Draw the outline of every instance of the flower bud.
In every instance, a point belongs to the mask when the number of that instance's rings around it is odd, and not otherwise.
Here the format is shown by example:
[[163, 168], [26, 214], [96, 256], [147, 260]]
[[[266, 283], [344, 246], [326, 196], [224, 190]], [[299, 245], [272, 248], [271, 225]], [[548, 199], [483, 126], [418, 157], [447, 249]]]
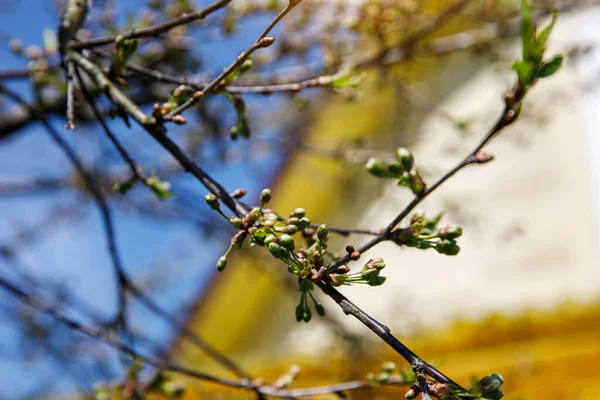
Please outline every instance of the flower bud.
[[452, 256], [458, 254], [460, 250], [459, 246], [457, 246], [455, 242], [451, 240], [445, 239], [443, 240], [442, 240], [436, 244], [436, 249], [439, 253]]
[[271, 198], [271, 190], [267, 188], [263, 190], [260, 195], [260, 201], [263, 205], [268, 204]]
[[299, 230], [303, 230], [309, 227], [311, 222], [307, 217], [304, 217], [300, 218], [299, 222], [297, 225], [297, 226]]
[[384, 177], [388, 176], [388, 169], [386, 163], [382, 160], [378, 158], [370, 158], [366, 164], [365, 167], [368, 172], [377, 177]]
[[303, 318], [302, 318], [304, 322], [308, 323], [311, 319], [312, 317], [312, 313], [309, 308], [305, 308], [303, 314]]
[[405, 171], [401, 164], [398, 162], [394, 161], [388, 164], [388, 169], [391, 174], [396, 177], [400, 177]]
[[287, 234], [292, 235], [296, 234], [298, 231], [298, 227], [294, 225], [287, 225], [283, 228], [282, 232]]
[[221, 256], [223, 257], [220, 257], [217, 263], [217, 269], [219, 272], [224, 270], [227, 264], [227, 257], [225, 256]]
[[304, 310], [302, 306], [302, 305], [299, 304], [296, 308], [295, 313], [297, 323], [298, 322], [300, 322], [303, 318]]
[[353, 251], [350, 255], [350, 259], [354, 261], [356, 261], [360, 259], [361, 253], [358, 251]]
[[305, 209], [301, 208], [297, 208], [290, 213], [290, 217], [303, 218], [306, 214], [306, 213]]
[[410, 187], [414, 194], [418, 195], [422, 194], [425, 190], [426, 189], [426, 185], [423, 179], [423, 177], [421, 173], [418, 169], [412, 169], [409, 174], [411, 179], [411, 183]]
[[318, 315], [322, 317], [323, 316], [325, 315], [325, 310], [323, 306], [319, 301], [315, 302], [315, 309]]
[[383, 259], [381, 258], [376, 258], [378, 259], [374, 259], [368, 260], [370, 261], [366, 263], [364, 268], [371, 269], [375, 269], [379, 271], [383, 269], [386, 265]]
[[261, 212], [259, 208], [255, 207], [248, 213], [248, 218], [253, 222], [257, 221], [260, 217], [261, 216]]
[[299, 218], [295, 217], [290, 217], [285, 221], [287, 225], [288, 224], [289, 224], [297, 226], [299, 222]]
[[218, 199], [215, 194], [210, 193], [205, 196], [205, 200], [206, 202], [211, 208], [212, 209], [216, 210], [220, 208], [220, 204]]
[[281, 247], [277, 244], [278, 243], [272, 242], [268, 244], [268, 248], [271, 254], [276, 258], [280, 258], [280, 249]]
[[320, 241], [324, 241], [327, 239], [328, 235], [328, 230], [326, 225], [324, 224], [323, 224], [319, 226], [317, 230], [317, 236]]
[[456, 225], [450, 225], [440, 229], [439, 233], [439, 237], [443, 239], [454, 239], [459, 237], [462, 235], [463, 231], [461, 227]]
[[237, 229], [239, 229], [242, 227], [243, 223], [243, 221], [239, 218], [235, 217], [231, 217], [229, 221], [231, 225]]
[[401, 147], [397, 149], [396, 153], [396, 157], [397, 159], [401, 164], [404, 170], [409, 171], [413, 168], [414, 162], [414, 158], [410, 150], [404, 147]]
[[241, 247], [243, 243], [243, 242], [247, 235], [247, 231], [243, 230], [240, 230], [233, 236], [231, 242], [239, 247]]
[[278, 240], [276, 236], [271, 234], [269, 234], [265, 239], [264, 244], [268, 246], [271, 243], [278, 243]]
[[290, 235], [284, 234], [279, 238], [279, 242], [286, 250], [290, 251], [290, 252], [294, 250], [295, 246], [295, 244], [294, 240]]

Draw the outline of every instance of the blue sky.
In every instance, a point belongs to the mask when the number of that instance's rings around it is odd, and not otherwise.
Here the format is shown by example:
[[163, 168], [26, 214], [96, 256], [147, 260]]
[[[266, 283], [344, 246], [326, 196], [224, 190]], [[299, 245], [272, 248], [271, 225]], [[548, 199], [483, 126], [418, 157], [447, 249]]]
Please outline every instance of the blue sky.
[[[173, 269], [167, 281], [168, 288], [158, 300], [160, 304], [177, 312], [185, 304], [189, 304], [214, 275], [214, 261], [219, 255], [214, 249], [228, 244], [221, 240], [203, 240], [194, 228], [184, 223], [169, 223], [141, 218], [125, 213], [115, 212], [117, 240], [124, 264], [130, 275], [147, 278], [147, 267], [162, 260]], [[36, 244], [24, 248], [20, 256], [30, 273], [42, 279], [63, 282], [78, 298], [83, 298], [103, 315], [111, 316], [115, 309], [115, 284], [99, 214], [93, 203], [88, 202], [82, 219], [75, 224], [62, 223], [47, 232], [40, 232]], [[34, 123], [13, 138], [0, 143], [0, 179], [17, 180], [33, 176], [58, 176], [69, 167], [67, 160], [53, 145], [43, 130]], [[48, 0], [12, 1], [12, 6], [0, 13], [0, 70], [25, 68], [25, 61], [9, 52], [6, 45], [9, 37], [19, 37], [26, 45], [41, 44], [43, 28], [54, 30], [58, 23], [58, 16]], [[0, 198], [0, 241], [10, 240], [16, 229], [34, 223], [51, 208], [66, 201], [78, 202], [78, 195], [67, 191], [58, 194], [8, 198]], [[275, 167], [281, 163], [281, 157], [271, 157], [262, 161], [263, 167], [259, 172], [239, 162], [222, 166], [211, 165], [210, 172], [230, 190], [240, 187], [248, 188], [250, 200], [274, 177]], [[51, 360], [34, 363], [18, 363], [0, 358], [0, 373], [3, 377], [0, 398], [8, 393], [15, 394], [25, 392], [54, 374], [56, 367]], [[231, 61], [237, 53], [247, 47], [267, 18], [259, 17], [246, 31], [220, 45], [217, 50], [208, 46], [203, 47], [203, 53], [210, 53], [208, 66], [217, 71]], [[156, 318], [135, 308], [133, 322], [144, 326], [144, 330], [151, 333], [152, 338], [163, 341], [174, 333]], [[173, 182], [173, 192], [185, 188], [198, 203], [198, 213], [207, 212], [202, 197], [207, 192], [194, 179], [184, 178]], [[0, 343], [5, 347], [17, 346], [18, 341], [11, 323], [1, 323], [0, 328]], [[62, 129], [63, 118], [54, 118], [52, 122], [62, 135], [79, 151], [83, 150], [73, 135]], [[0, 261], [0, 275], [10, 278], [15, 278], [12, 266]], [[8, 85], [30, 98], [27, 82], [19, 82]], [[131, 10], [138, 10], [145, 2], [140, 0], [115, 2], [125, 4]], [[137, 140], [145, 133], [136, 128], [122, 134]], [[149, 140], [144, 152], [162, 152], [145, 136], [139, 140]], [[72, 383], [66, 382], [58, 387], [63, 391], [73, 389]], [[121, 122], [111, 122], [114, 127], [123, 129]], [[117, 8], [120, 16], [127, 11]], [[6, 298], [4, 294], [0, 294], [1, 302]], [[99, 131], [91, 130], [95, 134], [102, 135]]]

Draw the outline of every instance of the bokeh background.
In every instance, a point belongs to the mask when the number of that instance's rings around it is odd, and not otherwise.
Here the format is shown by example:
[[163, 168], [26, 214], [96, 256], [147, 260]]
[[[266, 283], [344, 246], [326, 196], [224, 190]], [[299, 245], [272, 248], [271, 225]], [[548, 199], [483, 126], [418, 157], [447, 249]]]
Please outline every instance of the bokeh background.
[[[506, 399], [598, 399], [600, 344], [599, 192], [600, 54], [600, 8], [593, 2], [539, 2], [533, 2], [542, 23], [548, 23], [550, 7], [563, 7], [547, 52], [565, 54], [566, 63], [557, 75], [539, 82], [526, 99], [521, 120], [494, 140], [487, 150], [497, 158], [491, 163], [464, 170], [419, 206], [429, 215], [444, 212], [443, 221], [462, 225], [461, 252], [454, 257], [384, 244], [369, 251], [365, 257], [383, 257], [387, 262], [385, 286], [343, 288], [343, 293], [402, 338], [407, 345], [464, 385], [495, 370], [506, 376]], [[408, 190], [365, 173], [363, 165], [370, 156], [390, 157], [397, 146], [409, 146], [429, 182], [460, 161], [489, 129], [502, 110], [502, 95], [516, 79], [509, 66], [519, 55], [518, 1], [471, 1], [417, 40], [411, 52], [397, 45], [453, 5], [445, 1], [305, 1], [273, 32], [278, 44], [256, 58], [257, 67], [242, 83], [296, 80], [333, 73], [348, 59], [360, 64], [361, 85], [339, 89], [309, 88], [296, 93], [244, 94], [253, 133], [249, 140], [231, 141], [228, 131], [237, 116], [227, 100], [216, 96], [194, 111], [188, 124], [169, 133], [188, 153], [228, 189], [247, 188], [247, 201], [254, 204], [264, 186], [273, 190], [272, 208], [283, 214], [302, 206], [312, 220], [343, 228], [381, 229], [412, 199]], [[60, 131], [103, 186], [115, 217], [117, 244], [127, 271], [153, 299], [212, 345], [267, 382], [276, 379], [295, 364], [301, 366], [297, 387], [360, 379], [388, 360], [405, 365], [367, 330], [325, 297], [326, 317], [298, 324], [293, 314], [299, 295], [294, 281], [277, 262], [252, 248], [234, 253], [225, 272], [217, 274], [214, 266], [234, 232], [202, 201], [206, 189], [182, 171], [144, 132], [117, 119], [109, 123], [144, 169], [170, 182], [175, 197], [161, 201], [140, 184], [124, 197], [110, 190], [128, 171], [95, 123], [82, 121], [74, 132]], [[116, 286], [99, 213], [73, 168], [37, 122], [11, 127], [16, 105], [0, 97], [0, 274], [76, 319], [97, 326], [110, 319], [117, 306]], [[93, 395], [95, 385], [121, 378], [127, 362], [108, 347], [73, 332], [2, 292], [0, 296], [0, 398], [69, 398]], [[250, 44], [274, 15], [272, 2], [233, 1], [231, 7], [205, 22], [143, 44], [139, 57], [160, 71], [201, 78], [213, 76]], [[35, 98], [30, 75], [17, 73], [46, 61], [50, 72], [59, 59], [47, 49], [60, 18], [61, 1], [0, 1], [0, 82], [28, 99]], [[228, 374], [164, 320], [132, 298], [127, 309], [137, 349], [215, 373]], [[108, 0], [96, 3], [87, 25], [91, 36], [159, 20], [209, 3], [205, 1]], [[254, 398], [251, 394], [177, 377], [187, 384], [186, 398]], [[132, 79], [131, 90], [147, 109], [174, 88]], [[42, 95], [54, 101], [64, 93], [59, 69], [42, 83]], [[405, 395], [402, 389], [388, 388], [351, 393], [349, 398], [390, 399]], [[334, 252], [367, 241], [367, 236], [351, 235], [330, 241]], [[63, 111], [49, 111], [52, 125], [63, 128]], [[49, 54], [31, 58], [29, 46], [38, 46]], [[16, 55], [13, 38], [20, 38], [26, 50]], [[386, 57], [376, 58], [383, 45]]]

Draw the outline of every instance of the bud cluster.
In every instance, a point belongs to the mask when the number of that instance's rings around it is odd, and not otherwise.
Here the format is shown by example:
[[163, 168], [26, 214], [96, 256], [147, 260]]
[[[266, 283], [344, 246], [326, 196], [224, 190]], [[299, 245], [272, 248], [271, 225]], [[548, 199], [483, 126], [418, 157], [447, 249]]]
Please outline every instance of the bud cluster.
[[502, 398], [504, 394], [500, 388], [504, 381], [504, 379], [499, 373], [495, 372], [483, 378], [482, 378], [472, 390], [480, 391], [482, 397], [486, 399], [493, 400], [498, 400]]
[[368, 172], [377, 177], [386, 178], [398, 179], [398, 185], [407, 187], [412, 190], [415, 195], [422, 195], [425, 191], [427, 186], [419, 169], [414, 167], [414, 158], [411, 152], [407, 148], [401, 147], [397, 149], [395, 156], [396, 160], [387, 162], [379, 158], [370, 158], [365, 166]]
[[310, 298], [314, 306], [315, 310], [319, 316], [325, 316], [325, 310], [323, 306], [320, 302], [316, 300], [312, 292], [314, 288], [313, 284], [310, 280], [304, 279], [299, 278], [299, 290], [301, 294], [300, 302], [296, 308], [295, 313], [297, 322], [301, 322], [299, 321], [309, 322], [312, 317], [312, 312], [310, 308], [308, 299]]
[[385, 262], [380, 258], [369, 260], [363, 267], [360, 272], [352, 273], [346, 265], [340, 267], [333, 273], [329, 277], [333, 286], [349, 285], [356, 284], [365, 284], [371, 286], [380, 286], [385, 282], [386, 278], [380, 275], [380, 271], [385, 267]]
[[460, 249], [455, 240], [462, 235], [463, 231], [461, 227], [456, 225], [452, 225], [437, 227], [442, 215], [440, 214], [433, 218], [427, 218], [422, 211], [418, 211], [413, 216], [410, 222], [410, 226], [392, 231], [392, 239], [396, 244], [421, 249], [433, 248], [441, 254], [449, 255], [453, 256], [459, 253]]
[[365, 380], [369, 385], [371, 387], [378, 387], [387, 384], [399, 384], [404, 385], [409, 384], [415, 381], [415, 374], [410, 370], [396, 370], [396, 364], [393, 362], [384, 362], [381, 367], [381, 372], [377, 373], [368, 373]]

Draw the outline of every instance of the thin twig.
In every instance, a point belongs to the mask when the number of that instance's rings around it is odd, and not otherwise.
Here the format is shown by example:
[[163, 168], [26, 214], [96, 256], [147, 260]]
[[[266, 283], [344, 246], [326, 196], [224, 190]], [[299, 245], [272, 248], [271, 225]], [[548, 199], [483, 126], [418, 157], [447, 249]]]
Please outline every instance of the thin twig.
[[226, 68], [204, 88], [198, 93], [196, 93], [185, 102], [174, 110], [169, 113], [165, 116], [165, 120], [171, 119], [176, 115], [178, 115], [195, 104], [202, 99], [204, 95], [217, 87], [221, 82], [225, 78], [236, 68], [242, 64], [253, 52], [260, 48], [267, 46], [271, 44], [264, 44], [263, 41], [280, 20], [294, 8], [301, 1], [295, 0], [293, 1], [289, 1], [285, 7], [270, 23], [254, 43], [237, 57], [235, 61]]
[[[80, 323], [70, 318], [44, 302], [37, 299], [3, 278], [0, 278], [0, 287], [17, 297], [24, 303], [52, 317], [69, 328], [85, 335], [102, 341], [124, 354], [129, 355], [161, 370], [179, 373], [194, 378], [228, 387], [256, 391], [264, 395], [282, 398], [293, 398], [314, 396], [372, 387], [365, 381], [354, 381], [325, 386], [295, 389], [288, 390], [272, 386], [262, 385], [255, 385], [247, 379], [236, 380], [219, 377], [186, 367], [151, 356], [142, 354], [103, 331]], [[391, 378], [383, 385], [398, 385], [407, 384], [401, 378]]]
[[68, 48], [74, 50], [78, 50], [110, 44], [114, 42], [118, 36], [128, 39], [132, 39], [152, 37], [157, 37], [178, 26], [188, 24], [197, 20], [203, 19], [212, 13], [228, 5], [232, 0], [218, 0], [204, 8], [191, 13], [185, 13], [178, 17], [166, 22], [145, 28], [133, 29], [129, 32], [116, 35], [94, 38], [89, 40], [73, 41], [68, 44]]

